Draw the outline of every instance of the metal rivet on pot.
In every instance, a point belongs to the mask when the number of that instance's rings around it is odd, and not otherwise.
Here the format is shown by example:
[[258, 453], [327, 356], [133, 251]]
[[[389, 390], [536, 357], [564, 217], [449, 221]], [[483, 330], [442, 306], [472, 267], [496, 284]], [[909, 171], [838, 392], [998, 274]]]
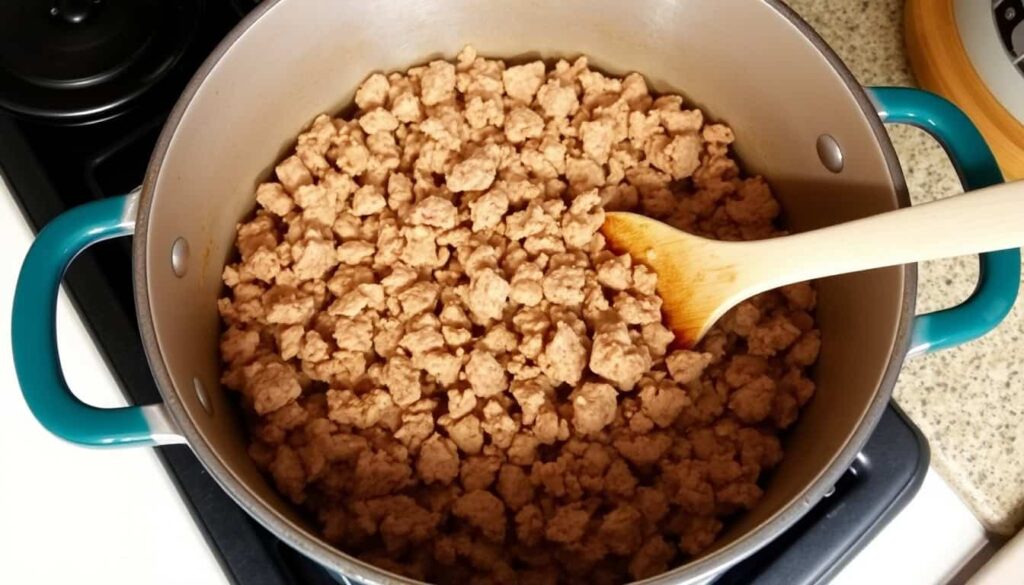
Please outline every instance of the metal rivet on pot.
[[817, 152], [820, 160], [825, 168], [834, 173], [838, 173], [843, 170], [844, 162], [842, 151], [837, 141], [830, 134], [821, 134], [817, 140]]
[[823, 496], [823, 498], [828, 498], [835, 494], [836, 489], [834, 485], [828, 489], [828, 490]]
[[172, 269], [175, 275], [179, 277], [183, 277], [187, 271], [189, 256], [189, 243], [183, 238], [179, 237], [173, 242], [171, 252], [171, 259]]
[[202, 382], [197, 378], [193, 378], [194, 389], [199, 402], [207, 413], [212, 415], [213, 407], [209, 397]]

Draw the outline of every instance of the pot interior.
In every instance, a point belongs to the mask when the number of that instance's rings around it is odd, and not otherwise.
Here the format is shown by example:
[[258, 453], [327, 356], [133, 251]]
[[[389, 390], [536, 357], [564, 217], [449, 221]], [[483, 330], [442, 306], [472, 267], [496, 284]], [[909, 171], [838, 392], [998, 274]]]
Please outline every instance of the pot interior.
[[[231, 251], [236, 223], [253, 210], [255, 184], [265, 179], [299, 132], [320, 112], [336, 112], [351, 101], [357, 86], [370, 72], [401, 69], [439, 57], [451, 58], [466, 44], [473, 44], [482, 55], [517, 60], [588, 55], [595, 66], [613, 74], [641, 71], [656, 90], [679, 92], [736, 130], [738, 153], [749, 173], [764, 173], [784, 204], [787, 228], [802, 231], [897, 208], [903, 179], [887, 166], [888, 143], [837, 72], [810, 39], [772, 3], [652, 0], [625, 3], [616, 0], [544, 2], [538, 0], [349, 2], [283, 0], [257, 10], [262, 15], [214, 57], [206, 77], [183, 101], [165, 133], [147, 179], [136, 252], [138, 302], [148, 351], [173, 414], [203, 462], [240, 503], [289, 542], [337, 570], [375, 575], [319, 542], [313, 531], [261, 476], [246, 454], [247, 441], [230, 397], [219, 386], [217, 297], [221, 294], [220, 272]], [[823, 335], [816, 394], [785, 441], [786, 457], [768, 482], [762, 503], [727, 529], [716, 550], [676, 576], [692, 576], [738, 558], [791, 522], [827, 489], [856, 448], [849, 443], [878, 398], [893, 355], [913, 286], [902, 268], [890, 268], [820, 280], [818, 319]], [[841, 173], [825, 170], [816, 153], [816, 141], [823, 132], [835, 138], [845, 154]], [[193, 258], [183, 278], [171, 271], [171, 245], [179, 236], [189, 241]], [[194, 380], [206, 387], [213, 409], [208, 413], [196, 397]]]

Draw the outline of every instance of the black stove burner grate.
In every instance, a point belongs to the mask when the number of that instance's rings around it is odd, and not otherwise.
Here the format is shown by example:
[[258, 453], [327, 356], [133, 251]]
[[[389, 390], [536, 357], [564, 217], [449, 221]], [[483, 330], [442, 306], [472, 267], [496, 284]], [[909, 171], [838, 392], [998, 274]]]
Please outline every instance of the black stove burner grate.
[[[62, 211], [88, 201], [126, 193], [139, 184], [162, 124], [189, 77], [234, 24], [258, 2], [254, 0], [195, 0], [191, 4], [205, 8], [192, 16], [198, 25], [187, 46], [158, 83], [104, 119], [87, 124], [71, 124], [5, 113], [0, 106], [0, 168], [29, 223], [38, 230]], [[929, 450], [919, 431], [894, 407], [890, 407], [856, 463], [836, 485], [835, 491], [778, 540], [716, 580], [716, 584], [760, 583], [785, 585], [823, 583], [844, 565], [916, 492], [928, 467]], [[229, 579], [243, 585], [332, 585], [336, 582], [325, 570], [273, 537], [227, 497], [186, 446], [166, 446], [156, 450]], [[107, 241], [86, 251], [66, 274], [67, 291], [131, 403], [146, 404], [160, 401], [138, 334], [132, 290], [129, 240]]]
[[36, 0], [7, 0], [0, 4], [0, 106], [24, 115], [64, 122], [80, 122], [110, 115], [153, 87], [167, 75], [189, 47], [204, 15], [204, 0], [54, 0], [49, 3]]

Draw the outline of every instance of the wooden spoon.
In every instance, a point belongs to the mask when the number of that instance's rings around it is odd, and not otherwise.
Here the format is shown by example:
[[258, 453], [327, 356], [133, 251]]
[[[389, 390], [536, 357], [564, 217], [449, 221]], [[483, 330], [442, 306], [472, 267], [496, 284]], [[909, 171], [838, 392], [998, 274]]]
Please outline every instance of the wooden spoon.
[[657, 290], [664, 302], [663, 311], [680, 347], [693, 347], [725, 312], [749, 297], [777, 287], [821, 277], [938, 258], [1000, 250], [1024, 246], [1024, 182], [1000, 184], [947, 199], [901, 209], [808, 232], [764, 240], [741, 242], [717, 241], [691, 235], [653, 219], [633, 213], [609, 212], [601, 229], [613, 251], [629, 253], [634, 260], [648, 266], [658, 274]]

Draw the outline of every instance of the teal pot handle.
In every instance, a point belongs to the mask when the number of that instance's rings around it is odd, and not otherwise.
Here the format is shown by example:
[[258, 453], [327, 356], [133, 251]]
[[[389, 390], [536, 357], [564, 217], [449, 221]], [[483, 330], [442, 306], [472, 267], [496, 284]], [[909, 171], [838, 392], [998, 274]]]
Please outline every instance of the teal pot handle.
[[183, 442], [161, 404], [115, 408], [99, 408], [83, 403], [72, 394], [63, 375], [58, 355], [56, 328], [56, 304], [62, 278], [68, 266], [81, 251], [97, 242], [133, 233], [138, 195], [134, 194], [109, 198], [76, 207], [58, 216], [39, 232], [23, 262], [15, 291], [12, 320], [12, 344], [15, 369], [25, 399], [34, 415], [46, 429], [59, 437], [78, 444], [99, 447], [161, 444]]
[[[883, 122], [908, 124], [921, 128], [933, 136], [944, 148], [959, 176], [965, 192], [1003, 182], [1003, 177], [988, 146], [969, 118], [954, 105], [942, 97], [918, 89], [895, 87], [875, 87], [867, 89]], [[978, 285], [971, 296], [961, 304], [950, 308], [917, 316], [914, 323], [908, 356], [952, 347], [981, 337], [996, 327], [1010, 311], [1017, 297], [1021, 275], [1021, 260], [1019, 248], [980, 254]], [[937, 233], [936, 237], [951, 237]]]

